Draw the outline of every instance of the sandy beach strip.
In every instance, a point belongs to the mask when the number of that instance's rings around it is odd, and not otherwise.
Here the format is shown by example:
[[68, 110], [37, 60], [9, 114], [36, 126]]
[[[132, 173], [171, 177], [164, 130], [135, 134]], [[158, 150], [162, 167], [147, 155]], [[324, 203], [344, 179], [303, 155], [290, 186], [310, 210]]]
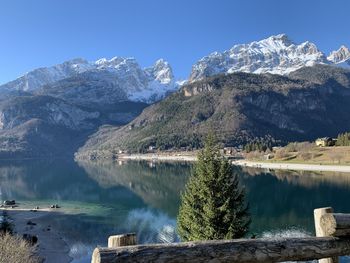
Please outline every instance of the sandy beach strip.
[[[49, 209], [40, 209], [34, 212], [28, 209], [14, 208], [0, 208], [0, 212], [5, 211], [14, 225], [14, 233], [22, 237], [25, 234], [29, 234], [38, 237], [37, 250], [38, 256], [44, 259], [44, 262], [57, 263], [67, 263], [72, 261], [72, 259], [69, 255], [70, 247], [63, 239], [63, 235], [56, 230], [48, 223], [51, 219], [56, 217], [60, 212]], [[35, 224], [28, 224], [29, 221]]]
[[189, 162], [196, 161], [197, 157], [194, 155], [183, 155], [177, 154], [179, 155], [173, 154], [175, 155], [157, 154], [131, 154], [129, 155], [120, 155], [118, 156], [118, 160], [138, 160], [157, 161], [185, 161]]
[[[259, 162], [244, 160], [236, 160], [232, 161], [233, 165], [249, 167], [269, 169], [288, 170], [320, 171], [343, 172], [350, 172], [350, 166], [342, 165], [333, 165], [311, 164], [285, 163], [277, 163]], [[192, 162], [197, 160], [196, 155], [170, 154], [165, 154], [163, 153], [159, 154], [155, 153], [153, 154], [138, 154], [122, 155], [118, 156], [118, 160], [135, 160], [158, 161], [181, 161]]]
[[237, 160], [232, 162], [232, 164], [239, 166], [251, 167], [258, 168], [284, 170], [294, 170], [315, 171], [321, 171], [342, 172], [350, 172], [350, 166], [342, 165], [328, 165], [312, 164], [308, 164], [286, 163], [274, 163], [260, 162], [256, 162], [244, 160]]

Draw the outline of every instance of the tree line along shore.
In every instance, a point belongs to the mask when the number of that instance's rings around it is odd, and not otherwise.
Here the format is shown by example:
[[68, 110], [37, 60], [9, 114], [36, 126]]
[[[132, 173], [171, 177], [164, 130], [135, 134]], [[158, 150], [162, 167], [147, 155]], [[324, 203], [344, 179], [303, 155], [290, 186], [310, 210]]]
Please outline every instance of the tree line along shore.
[[[315, 171], [337, 171], [350, 172], [348, 168], [343, 166], [350, 166], [350, 133], [343, 133], [334, 139], [329, 137], [319, 138], [312, 142], [294, 142], [290, 143], [285, 146], [272, 146], [272, 144], [259, 141], [255, 142], [251, 142], [242, 147], [221, 147], [221, 151], [223, 155], [232, 160], [233, 164], [237, 165], [263, 168], [278, 169], [312, 170]], [[196, 156], [199, 151], [162, 151], [152, 148], [146, 153], [137, 153], [131, 154], [122, 152], [115, 156], [116, 160], [121, 163], [127, 160], [165, 161], [196, 161]], [[271, 165], [275, 163], [279, 165]]]

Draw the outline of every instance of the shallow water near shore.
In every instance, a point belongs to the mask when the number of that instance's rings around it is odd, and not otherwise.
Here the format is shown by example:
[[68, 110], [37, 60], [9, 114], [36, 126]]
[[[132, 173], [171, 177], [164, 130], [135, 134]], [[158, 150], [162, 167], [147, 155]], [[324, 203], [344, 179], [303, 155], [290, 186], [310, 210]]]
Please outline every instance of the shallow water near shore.
[[[63, 212], [46, 223], [59, 232], [70, 247], [70, 256], [77, 262], [89, 262], [93, 248], [99, 245], [105, 246], [109, 235], [136, 231], [139, 243], [177, 242], [178, 238], [176, 234], [176, 217], [180, 200], [179, 197], [190, 174], [191, 163], [155, 163], [130, 161], [126, 162], [83, 162], [77, 163], [67, 160], [28, 160], [0, 162], [0, 200], [15, 199], [21, 208], [32, 208], [36, 206], [47, 208], [52, 204], [58, 204], [62, 207], [56, 210]], [[346, 202], [350, 196], [350, 174], [284, 171], [271, 171], [251, 168], [243, 169], [236, 167], [235, 171], [239, 176], [246, 190], [252, 216], [251, 235], [268, 237], [277, 236], [301, 236], [314, 235], [313, 222], [313, 208], [331, 206], [338, 212], [350, 212], [350, 202]]]

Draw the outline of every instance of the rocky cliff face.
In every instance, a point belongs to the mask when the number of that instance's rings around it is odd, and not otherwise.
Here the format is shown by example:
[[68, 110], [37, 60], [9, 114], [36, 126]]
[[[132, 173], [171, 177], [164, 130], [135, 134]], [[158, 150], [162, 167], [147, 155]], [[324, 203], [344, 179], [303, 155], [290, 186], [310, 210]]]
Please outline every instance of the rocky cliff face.
[[0, 126], [2, 130], [7, 129], [12, 129], [32, 119], [40, 119], [45, 120], [48, 124], [61, 126], [73, 130], [84, 130], [94, 128], [93, 122], [97, 120], [100, 116], [100, 113], [96, 111], [94, 112], [84, 110], [76, 106], [69, 104], [62, 100], [46, 96], [38, 96], [36, 97], [23, 97], [15, 98], [2, 104], [0, 107]]
[[328, 58], [312, 43], [308, 41], [298, 44], [293, 42], [284, 34], [269, 37], [269, 38], [247, 44], [239, 44], [224, 52], [215, 52], [203, 58], [193, 65], [189, 81], [193, 81], [217, 74], [224, 73], [240, 72], [257, 73], [268, 73], [286, 75], [303, 67], [308, 66], [312, 66], [316, 64], [344, 65], [348, 65], [350, 61], [349, 51], [344, 45], [337, 51], [332, 52]]
[[180, 91], [171, 95], [164, 100], [145, 109], [142, 114], [129, 124], [120, 128], [107, 128], [91, 137], [87, 143], [80, 150], [77, 156], [89, 156], [90, 152], [98, 156], [100, 149], [116, 152], [120, 150], [141, 151], [146, 150], [148, 146], [154, 145], [161, 149], [178, 148], [184, 147], [191, 148], [199, 147], [204, 136], [210, 131], [214, 131], [220, 141], [226, 145], [238, 145], [243, 144], [250, 140], [265, 138], [266, 140], [284, 142], [299, 140], [312, 140], [316, 137], [323, 136], [335, 136], [339, 133], [350, 129], [350, 117], [348, 113], [350, 109], [350, 71], [336, 67], [318, 65], [313, 67], [305, 68], [296, 71], [289, 77], [279, 75], [263, 74], [236, 73], [218, 76], [191, 83], [182, 87]]
[[148, 104], [136, 102], [121, 102], [116, 105], [97, 105], [83, 106], [60, 98], [44, 95], [31, 95], [29, 96], [19, 96], [0, 102], [0, 157], [12, 158], [23, 157], [46, 157], [55, 155], [66, 156], [72, 155], [76, 149], [84, 143], [88, 136], [92, 133], [101, 125], [108, 123], [118, 125], [125, 124], [129, 122], [139, 115], [142, 110]]

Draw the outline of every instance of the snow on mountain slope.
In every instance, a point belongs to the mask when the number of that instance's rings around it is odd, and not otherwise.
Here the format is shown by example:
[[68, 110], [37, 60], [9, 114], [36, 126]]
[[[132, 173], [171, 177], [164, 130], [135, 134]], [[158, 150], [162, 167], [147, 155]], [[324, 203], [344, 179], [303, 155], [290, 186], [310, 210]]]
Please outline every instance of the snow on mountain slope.
[[328, 60], [334, 63], [335, 64], [345, 67], [350, 67], [350, 49], [343, 45], [336, 51], [331, 52], [329, 56], [328, 55]]
[[172, 70], [168, 62], [167, 62], [162, 59], [160, 59], [151, 67], [145, 69], [145, 73], [147, 77], [148, 81], [147, 86], [142, 89], [135, 90], [128, 93], [129, 98], [134, 101], [138, 101], [151, 102], [156, 101], [162, 98], [169, 93], [175, 91], [179, 87], [179, 83], [175, 81]]
[[16, 90], [21, 91], [31, 91], [36, 89], [41, 86], [55, 82], [62, 79], [70, 77], [93, 68], [91, 64], [85, 60], [81, 59], [72, 59], [74, 60], [67, 61], [61, 64], [56, 65], [51, 67], [44, 67], [36, 69], [27, 73], [13, 81], [7, 83], [1, 86], [0, 85], [0, 89]]
[[[82, 59], [75, 59], [50, 67], [36, 69], [27, 73], [21, 77], [4, 85], [0, 86], [0, 91], [12, 91], [12, 90], [32, 92], [44, 88], [61, 84], [61, 81], [68, 79], [77, 79], [80, 83], [85, 79], [85, 84], [89, 85], [89, 75], [98, 76], [101, 83], [104, 83], [104, 87], [98, 86], [99, 90], [94, 93], [104, 92], [100, 89], [108, 89], [105, 93], [111, 92], [115, 91], [121, 93], [119, 97], [123, 97], [126, 93], [127, 98], [134, 101], [153, 102], [162, 98], [167, 94], [177, 89], [178, 85], [175, 81], [170, 64], [163, 60], [159, 60], [151, 67], [142, 69], [134, 58], [129, 58], [115, 57], [109, 60], [105, 58], [100, 59], [94, 62], [89, 62]], [[82, 87], [77, 85], [77, 92]], [[68, 91], [72, 94], [72, 88]], [[109, 75], [104, 73], [109, 71]], [[68, 82], [63, 82], [66, 86]]]
[[167, 62], [162, 59], [158, 60], [152, 67], [141, 69], [141, 68], [135, 59], [131, 58], [124, 59], [116, 58], [109, 60], [104, 60], [103, 63], [99, 62], [95, 62], [99, 65], [99, 68], [108, 68], [111, 72], [115, 73], [120, 87], [123, 88], [126, 93], [128, 98], [133, 101], [139, 101], [151, 103], [162, 98], [167, 94], [174, 91], [178, 88], [178, 84], [175, 82], [172, 70], [168, 62]]
[[[27, 92], [36, 92], [48, 86], [51, 93], [44, 92], [47, 95], [55, 95], [62, 98], [72, 96], [89, 103], [91, 101], [101, 103], [113, 103], [118, 99], [152, 103], [177, 90], [181, 83], [186, 83], [176, 81], [169, 63], [160, 58], [152, 67], [142, 68], [134, 58], [115, 57], [111, 59], [102, 58], [96, 61], [90, 62], [83, 59], [75, 59], [50, 67], [36, 69], [9, 83], [0, 86], [0, 100], [13, 94]], [[308, 41], [300, 44], [293, 43], [284, 33], [247, 44], [239, 44], [224, 52], [215, 52], [203, 58], [193, 65], [189, 82], [217, 74], [230, 73], [239, 71], [251, 73], [268, 73], [286, 75], [303, 67], [318, 64], [325, 64], [346, 67], [350, 67], [350, 50], [343, 45], [339, 50], [331, 52], [328, 57], [316, 47], [316, 45]]]
[[247, 44], [239, 44], [234, 46], [230, 49], [221, 53], [215, 52], [203, 58], [193, 65], [190, 77], [190, 81], [201, 79], [213, 75], [221, 73], [230, 73], [239, 71], [251, 73], [268, 73], [286, 75], [300, 68], [307, 66], [312, 66], [316, 64], [336, 64], [349, 57], [347, 48], [343, 47], [339, 50], [333, 53], [327, 58], [324, 53], [318, 50], [315, 44], [307, 41], [298, 45], [294, 43], [284, 34], [269, 37], [269, 38]]
[[155, 64], [153, 67], [146, 68], [145, 70], [151, 80], [154, 79], [164, 84], [169, 84], [174, 78], [172, 70], [168, 62], [164, 61], [163, 59], [159, 59]]

